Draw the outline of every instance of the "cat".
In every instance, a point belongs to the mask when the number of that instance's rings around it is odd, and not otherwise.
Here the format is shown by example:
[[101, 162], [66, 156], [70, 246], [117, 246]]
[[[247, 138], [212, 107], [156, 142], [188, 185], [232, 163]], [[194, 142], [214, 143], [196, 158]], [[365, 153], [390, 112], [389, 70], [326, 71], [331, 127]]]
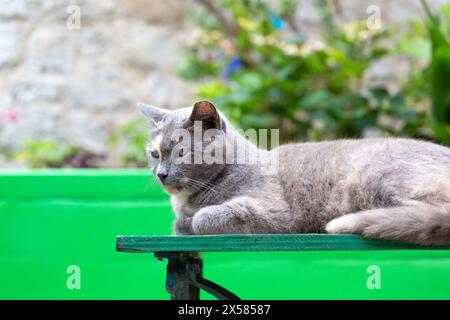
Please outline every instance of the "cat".
[[[269, 151], [260, 148], [244, 137], [210, 101], [198, 101], [194, 106], [171, 111], [139, 103], [138, 107], [150, 121], [152, 125], [147, 151], [150, 166], [157, 180], [171, 197], [171, 202], [176, 216], [174, 230], [177, 235], [310, 233], [357, 234], [370, 238], [402, 241], [422, 245], [450, 245], [450, 149], [430, 142], [401, 138], [374, 138], [285, 144]], [[275, 161], [277, 170], [271, 175], [258, 163], [192, 163], [195, 148], [203, 152], [219, 141], [224, 148], [235, 150], [231, 141], [246, 148], [246, 155], [256, 155], [258, 159]], [[176, 130], [184, 130], [190, 138], [194, 137], [195, 123], [200, 123], [202, 132], [213, 129], [222, 137], [199, 142], [194, 138], [184, 148], [178, 148], [182, 139], [173, 137]], [[191, 160], [179, 164], [175, 158]]]

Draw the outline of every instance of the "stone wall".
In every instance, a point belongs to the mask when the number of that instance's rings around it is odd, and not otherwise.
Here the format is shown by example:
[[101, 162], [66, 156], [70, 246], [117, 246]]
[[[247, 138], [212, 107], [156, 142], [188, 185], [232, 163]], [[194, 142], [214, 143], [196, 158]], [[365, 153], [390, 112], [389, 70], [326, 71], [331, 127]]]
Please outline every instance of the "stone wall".
[[[0, 145], [2, 149], [15, 148], [28, 138], [39, 139], [54, 139], [76, 144], [97, 153], [107, 153], [107, 141], [112, 129], [136, 116], [136, 101], [144, 100], [162, 106], [182, 106], [191, 100], [191, 87], [180, 80], [176, 75], [176, 69], [180, 59], [180, 45], [187, 31], [183, 19], [185, 7], [180, 0], [0, 0], [0, 113], [2, 117], [0, 125]], [[80, 15], [79, 25], [72, 23], [78, 7]]]
[[[193, 101], [193, 86], [178, 79], [176, 69], [180, 62], [182, 42], [193, 30], [184, 17], [188, 1], [175, 0], [0, 0], [0, 149], [5, 150], [17, 148], [27, 139], [57, 139], [66, 143], [76, 144], [96, 153], [109, 153], [107, 140], [114, 128], [138, 116], [135, 107], [136, 101], [145, 101], [156, 105], [170, 107], [183, 106]], [[340, 0], [343, 18], [365, 17], [368, 4], [380, 5], [383, 22], [403, 21], [409, 17], [418, 17], [421, 12], [419, 1], [407, 0], [378, 1]], [[319, 32], [318, 16], [310, 1], [302, 1], [296, 16], [302, 28], [312, 37]], [[446, 0], [433, 0], [433, 6], [444, 4]], [[11, 166], [0, 157], [0, 166]]]

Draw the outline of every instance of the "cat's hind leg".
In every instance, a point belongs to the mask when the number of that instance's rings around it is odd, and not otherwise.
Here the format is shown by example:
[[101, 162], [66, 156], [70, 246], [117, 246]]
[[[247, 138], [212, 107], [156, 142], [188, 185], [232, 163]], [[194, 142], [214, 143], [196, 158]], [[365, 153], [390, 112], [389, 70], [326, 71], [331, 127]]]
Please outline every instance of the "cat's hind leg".
[[360, 234], [366, 237], [390, 240], [397, 240], [424, 245], [450, 245], [450, 204], [434, 205], [422, 203], [412, 206], [405, 206], [382, 208], [374, 209], [351, 214], [347, 214], [331, 221], [327, 224], [325, 229], [328, 233], [341, 234], [349, 233], [356, 234]]

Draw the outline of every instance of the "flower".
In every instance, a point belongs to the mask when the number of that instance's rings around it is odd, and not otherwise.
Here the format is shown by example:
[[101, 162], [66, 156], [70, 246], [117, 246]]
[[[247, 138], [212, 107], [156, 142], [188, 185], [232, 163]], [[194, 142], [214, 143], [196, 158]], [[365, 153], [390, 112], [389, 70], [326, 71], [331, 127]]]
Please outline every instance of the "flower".
[[274, 29], [279, 30], [283, 28], [284, 27], [284, 23], [283, 21], [275, 12], [271, 11], [268, 13], [269, 17], [269, 18]]
[[19, 115], [18, 112], [17, 112], [13, 110], [8, 110], [4, 112], [3, 112], [2, 116], [2, 120], [6, 121], [7, 122], [12, 122], [17, 120]]
[[326, 45], [321, 41], [306, 41], [301, 48], [300, 53], [303, 56], [308, 56], [316, 52], [320, 51], [324, 51], [328, 49]]
[[241, 69], [242, 69], [243, 65], [241, 59], [238, 57], [236, 56], [232, 58], [230, 62], [225, 68], [222, 73], [222, 78], [225, 79], [229, 79], [232, 74], [237, 71]]
[[368, 28], [364, 21], [358, 21], [354, 22], [349, 22], [345, 24], [344, 24], [343, 28], [345, 33], [349, 40], [355, 41], [356, 40], [366, 41], [369, 40], [375, 36], [383, 31], [383, 29], [381, 26], [376, 28]]

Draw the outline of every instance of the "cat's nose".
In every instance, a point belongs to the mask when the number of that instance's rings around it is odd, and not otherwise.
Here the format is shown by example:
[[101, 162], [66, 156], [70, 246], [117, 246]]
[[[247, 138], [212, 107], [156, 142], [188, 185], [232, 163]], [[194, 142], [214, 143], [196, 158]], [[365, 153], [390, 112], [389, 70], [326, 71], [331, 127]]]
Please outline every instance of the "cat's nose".
[[163, 181], [167, 178], [168, 174], [167, 172], [158, 172], [157, 175], [161, 182], [165, 182]]

